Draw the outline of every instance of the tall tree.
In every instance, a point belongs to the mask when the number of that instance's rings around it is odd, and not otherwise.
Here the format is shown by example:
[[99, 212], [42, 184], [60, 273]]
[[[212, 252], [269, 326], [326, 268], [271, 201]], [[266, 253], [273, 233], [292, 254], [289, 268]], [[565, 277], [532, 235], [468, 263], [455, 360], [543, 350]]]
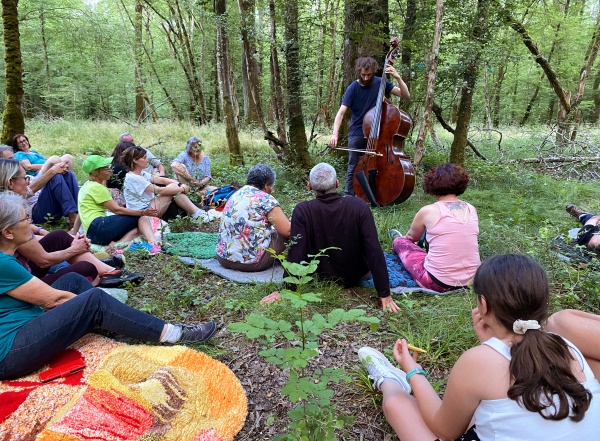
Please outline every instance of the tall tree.
[[470, 33], [471, 37], [471, 46], [465, 61], [462, 91], [458, 109], [456, 127], [454, 136], [450, 151], [450, 162], [461, 165], [464, 163], [465, 151], [467, 144], [468, 130], [472, 115], [472, 106], [474, 90], [480, 66], [480, 60], [486, 38], [485, 37], [487, 26], [489, 11], [490, 0], [478, 0], [476, 11], [474, 15]]
[[287, 134], [285, 126], [285, 114], [280, 65], [278, 57], [278, 52], [277, 35], [276, 31], [277, 27], [275, 0], [270, 0], [269, 5], [269, 12], [271, 24], [270, 29], [270, 84], [272, 93], [271, 98], [271, 104], [275, 121], [277, 126], [277, 135], [282, 147], [279, 151], [275, 150], [279, 159], [283, 160], [286, 155], [285, 152], [289, 145], [287, 141]]
[[436, 7], [435, 27], [433, 39], [432, 49], [427, 56], [427, 63], [429, 66], [427, 90], [423, 113], [415, 147], [414, 161], [415, 165], [419, 165], [423, 156], [425, 138], [430, 130], [432, 117], [431, 113], [434, 102], [435, 82], [437, 73], [439, 48], [442, 34], [442, 24], [444, 0], [436, 0]]
[[287, 99], [289, 140], [290, 147], [284, 160], [301, 168], [306, 169], [311, 167], [312, 163], [308, 150], [308, 144], [305, 127], [302, 103], [302, 73], [300, 63], [300, 44], [298, 32], [298, 0], [285, 0], [285, 33], [286, 47], [285, 46], [287, 84], [286, 83]]
[[258, 66], [255, 55], [257, 54], [255, 32], [254, 26], [255, 0], [238, 0], [238, 5], [240, 13], [242, 46], [242, 79], [244, 94], [244, 118], [247, 123], [261, 123], [262, 115]]
[[[380, 64], [384, 60], [389, 46], [389, 13], [387, 0], [346, 0], [344, 14], [345, 23], [344, 28], [344, 59], [343, 84], [344, 88], [357, 78], [354, 66], [357, 58], [367, 56], [374, 57]], [[344, 145], [348, 130], [348, 122], [351, 116], [351, 111], [347, 110], [344, 115], [344, 119], [340, 128], [338, 145]]]
[[2, 120], [3, 124], [2, 135], [2, 143], [9, 143], [14, 135], [18, 133], [24, 133], [25, 129], [24, 119], [22, 111], [23, 95], [22, 62], [20, 39], [18, 11], [18, 0], [2, 0], [2, 12], [5, 53], [4, 57], [6, 66], [6, 86], [5, 84], [6, 96], [5, 107]]
[[217, 66], [221, 95], [225, 117], [226, 129], [226, 134], [229, 150], [229, 161], [230, 165], [243, 165], [244, 162], [236, 124], [236, 116], [234, 108], [233, 86], [230, 74], [231, 70], [229, 52], [227, 28], [226, 5], [226, 0], [215, 0], [214, 7], [217, 23]]

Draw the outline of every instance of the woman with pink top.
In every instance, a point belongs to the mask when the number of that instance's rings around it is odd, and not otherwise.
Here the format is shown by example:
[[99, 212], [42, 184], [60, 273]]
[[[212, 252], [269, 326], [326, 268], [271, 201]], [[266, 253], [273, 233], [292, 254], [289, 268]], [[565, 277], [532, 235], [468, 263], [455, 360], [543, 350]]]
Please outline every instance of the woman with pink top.
[[[466, 190], [469, 180], [467, 172], [458, 165], [447, 163], [432, 168], [424, 176], [423, 185], [424, 193], [436, 196], [437, 202], [423, 207], [417, 212], [409, 230], [404, 238], [397, 230], [389, 230], [393, 241], [393, 248], [410, 274], [419, 286], [439, 292], [444, 292], [470, 285], [473, 277], [481, 262], [478, 250], [478, 218], [476, 210], [472, 205], [457, 198]], [[425, 232], [429, 248], [428, 253], [414, 243], [420, 240]]]

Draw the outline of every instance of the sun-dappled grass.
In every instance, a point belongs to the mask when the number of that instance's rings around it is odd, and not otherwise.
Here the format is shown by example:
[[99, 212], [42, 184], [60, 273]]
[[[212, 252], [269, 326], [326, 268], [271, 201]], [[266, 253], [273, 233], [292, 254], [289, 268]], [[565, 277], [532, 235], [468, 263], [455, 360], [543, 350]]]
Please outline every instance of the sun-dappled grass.
[[[591, 267], [562, 261], [553, 252], [552, 239], [579, 225], [565, 211], [565, 204], [576, 203], [589, 211], [600, 211], [600, 190], [596, 181], [585, 182], [566, 178], [556, 170], [549, 174], [534, 165], [510, 160], [537, 156], [544, 152], [539, 147], [547, 133], [547, 127], [526, 130], [510, 127], [501, 129], [504, 136], [502, 150], [498, 150], [496, 133], [489, 142], [484, 131], [472, 138], [488, 161], [483, 161], [468, 152], [466, 166], [472, 180], [462, 198], [477, 207], [480, 224], [479, 242], [482, 259], [500, 253], [526, 253], [542, 263], [547, 270], [552, 288], [551, 311], [569, 307], [600, 313], [600, 274]], [[196, 126], [182, 122], [164, 122], [134, 127], [119, 122], [53, 121], [27, 121], [27, 133], [34, 148], [46, 155], [70, 152], [76, 157], [76, 172], [81, 184], [86, 178], [79, 166], [88, 153], [110, 155], [121, 132], [130, 131], [138, 142], [145, 146], [162, 141], [151, 149], [167, 165], [182, 150], [189, 136], [200, 136], [212, 163], [214, 184], [244, 183], [249, 167], [259, 162], [271, 164], [278, 173], [274, 193], [288, 217], [297, 202], [313, 197], [306, 187], [308, 170], [297, 170], [279, 164], [258, 130], [241, 130], [240, 135], [245, 161], [245, 166], [229, 166], [224, 128], [220, 125]], [[475, 305], [474, 295], [468, 291], [445, 296], [409, 295], [396, 297], [402, 312], [393, 315], [382, 312], [373, 289], [357, 288], [346, 290], [331, 282], [318, 282], [309, 286], [312, 291], [321, 293], [322, 302], [314, 305], [316, 312], [325, 313], [336, 308], [361, 308], [382, 320], [377, 331], [347, 330], [341, 335], [323, 333], [328, 348], [347, 345], [349, 341], [367, 342], [391, 356], [391, 348], [396, 338], [404, 338], [429, 352], [419, 357], [420, 362], [433, 373], [432, 380], [438, 391], [443, 392], [448, 371], [463, 351], [477, 343], [471, 327], [471, 310]], [[151, 279], [138, 288], [132, 288], [131, 302], [134, 306], [173, 321], [189, 321], [202, 317], [219, 317], [222, 325], [241, 320], [253, 312], [278, 320], [295, 321], [297, 312], [279, 303], [267, 306], [259, 305], [260, 298], [281, 287], [275, 284], [238, 285], [211, 277], [200, 268], [186, 267], [175, 259], [161, 257], [161, 265]], [[444, 147], [440, 149], [428, 143], [423, 165], [417, 169], [417, 184], [413, 195], [403, 204], [377, 208], [373, 212], [383, 251], [392, 251], [388, 230], [394, 228], [406, 233], [416, 212], [424, 205], [436, 201], [421, 190], [421, 178], [427, 168], [447, 160], [451, 139], [438, 128]], [[321, 157], [315, 153], [322, 148], [312, 146], [314, 162], [327, 161], [333, 164], [343, 185], [346, 159], [328, 152]], [[213, 349], [215, 355], [227, 356], [229, 345], [240, 346], [241, 335], [234, 342], [222, 341]], [[595, 129], [589, 131], [590, 149], [585, 154], [594, 155], [600, 132]], [[143, 271], [152, 261], [134, 257], [127, 262], [133, 268]], [[178, 230], [186, 229], [186, 220], [174, 220], [173, 227]], [[328, 133], [320, 133], [318, 143], [327, 138]], [[377, 404], [372, 392], [364, 391]], [[349, 372], [356, 372], [356, 366], [348, 366]], [[409, 141], [406, 151], [413, 152]]]

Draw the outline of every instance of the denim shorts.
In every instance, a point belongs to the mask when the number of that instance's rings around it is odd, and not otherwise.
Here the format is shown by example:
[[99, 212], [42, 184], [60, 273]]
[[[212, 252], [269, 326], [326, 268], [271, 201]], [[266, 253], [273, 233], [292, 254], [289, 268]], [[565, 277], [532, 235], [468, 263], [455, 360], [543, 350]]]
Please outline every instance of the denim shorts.
[[[475, 426], [472, 426], [466, 433], [456, 440], [454, 441], [479, 441], [479, 437], [475, 431]], [[440, 441], [439, 438], [434, 441]]]
[[133, 229], [137, 228], [139, 217], [135, 216], [121, 215], [109, 215], [111, 216], [98, 217], [92, 221], [87, 231], [86, 236], [95, 244], [102, 245], [106, 245], [113, 241], [117, 240]]

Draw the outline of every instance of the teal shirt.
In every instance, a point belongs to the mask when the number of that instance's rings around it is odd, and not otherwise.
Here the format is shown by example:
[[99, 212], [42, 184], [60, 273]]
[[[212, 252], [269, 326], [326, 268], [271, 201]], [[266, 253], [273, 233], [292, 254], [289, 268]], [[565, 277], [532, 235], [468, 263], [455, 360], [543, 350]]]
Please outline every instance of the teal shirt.
[[44, 309], [39, 306], [27, 302], [21, 301], [5, 293], [30, 281], [33, 277], [16, 259], [14, 256], [5, 254], [0, 252], [0, 268], [2, 268], [0, 279], [0, 361], [4, 359], [12, 346], [16, 335], [20, 329], [30, 321], [44, 313]]
[[[14, 152], [14, 158], [20, 161], [24, 160], [28, 160], [32, 165], [42, 164], [42, 165], [46, 162], [46, 158], [38, 152], [34, 150], [30, 150], [29, 154], [21, 151]], [[37, 171], [27, 171], [26, 173], [31, 176], [35, 176], [37, 173]]]

